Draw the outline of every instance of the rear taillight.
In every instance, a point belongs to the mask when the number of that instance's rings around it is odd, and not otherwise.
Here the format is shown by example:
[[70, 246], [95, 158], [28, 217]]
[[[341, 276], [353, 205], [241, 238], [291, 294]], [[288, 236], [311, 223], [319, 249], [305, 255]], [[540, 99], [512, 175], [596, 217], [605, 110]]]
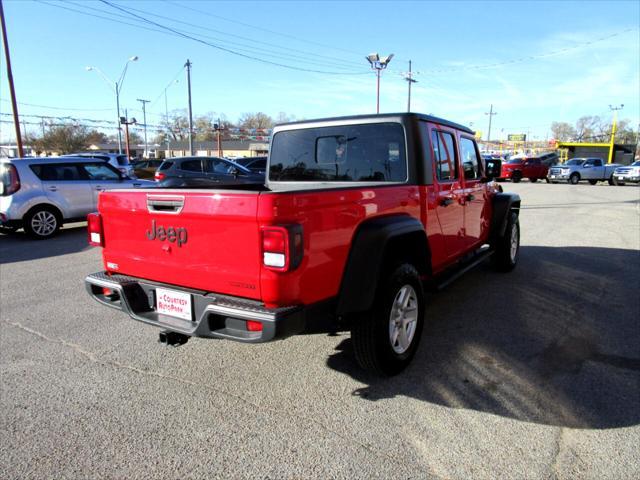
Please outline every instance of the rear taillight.
[[9, 164], [4, 165], [0, 166], [0, 182], [2, 182], [2, 191], [0, 192], [2, 196], [6, 196], [11, 195], [19, 190], [21, 186], [19, 176], [15, 165]]
[[161, 181], [165, 179], [167, 175], [161, 172], [156, 172], [154, 176], [155, 181]]
[[88, 241], [90, 245], [104, 247], [104, 241], [101, 216], [99, 213], [92, 213], [87, 216], [88, 228]]
[[303, 254], [303, 233], [301, 225], [288, 225], [286, 226], [273, 226], [263, 227], [262, 232], [262, 250], [263, 264], [266, 268], [277, 271], [287, 271], [292, 270], [298, 267], [302, 260]]

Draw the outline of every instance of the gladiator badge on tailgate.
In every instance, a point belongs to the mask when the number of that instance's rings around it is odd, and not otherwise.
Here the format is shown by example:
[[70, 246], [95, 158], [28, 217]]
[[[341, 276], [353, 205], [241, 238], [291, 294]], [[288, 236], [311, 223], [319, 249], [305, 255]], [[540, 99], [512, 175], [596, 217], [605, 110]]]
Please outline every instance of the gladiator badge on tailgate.
[[146, 231], [146, 236], [148, 240], [156, 240], [163, 241], [167, 240], [168, 242], [175, 243], [179, 247], [187, 243], [187, 230], [183, 227], [176, 228], [171, 226], [165, 227], [161, 225], [156, 225], [155, 218], [152, 222], [151, 229]]

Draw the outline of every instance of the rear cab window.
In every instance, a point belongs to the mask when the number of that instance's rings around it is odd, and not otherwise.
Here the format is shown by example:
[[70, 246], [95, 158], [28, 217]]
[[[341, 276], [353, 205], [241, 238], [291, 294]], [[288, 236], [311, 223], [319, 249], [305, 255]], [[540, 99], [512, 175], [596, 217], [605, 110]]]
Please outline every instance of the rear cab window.
[[399, 123], [374, 123], [376, 124], [341, 125], [281, 131], [275, 134], [272, 141], [269, 174], [269, 181], [319, 182], [405, 182], [408, 178], [404, 129]]

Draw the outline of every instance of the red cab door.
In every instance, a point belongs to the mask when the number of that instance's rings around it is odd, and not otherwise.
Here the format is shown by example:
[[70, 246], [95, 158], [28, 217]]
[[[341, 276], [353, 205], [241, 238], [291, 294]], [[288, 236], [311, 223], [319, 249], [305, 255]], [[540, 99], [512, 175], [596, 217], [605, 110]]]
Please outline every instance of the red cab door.
[[474, 138], [466, 135], [459, 135], [460, 154], [463, 174], [463, 191], [462, 198], [464, 205], [464, 229], [465, 245], [467, 249], [476, 248], [486, 241], [490, 225], [490, 205], [486, 184], [481, 181], [483, 174], [483, 164]]
[[438, 220], [445, 247], [447, 258], [457, 257], [465, 249], [464, 230], [464, 210], [463, 189], [458, 153], [456, 131], [440, 125], [431, 125], [429, 127], [433, 159], [433, 174], [436, 202], [435, 210]]

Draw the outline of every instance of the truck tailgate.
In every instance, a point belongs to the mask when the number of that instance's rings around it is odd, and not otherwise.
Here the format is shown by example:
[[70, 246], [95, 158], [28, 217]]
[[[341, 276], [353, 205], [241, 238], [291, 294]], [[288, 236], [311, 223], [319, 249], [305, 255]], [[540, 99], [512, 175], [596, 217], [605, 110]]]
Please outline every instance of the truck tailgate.
[[99, 211], [102, 217], [104, 237], [104, 261], [106, 270], [165, 283], [207, 291], [255, 299], [260, 299], [260, 235], [256, 217], [259, 192], [166, 190], [102, 192], [99, 198]]

